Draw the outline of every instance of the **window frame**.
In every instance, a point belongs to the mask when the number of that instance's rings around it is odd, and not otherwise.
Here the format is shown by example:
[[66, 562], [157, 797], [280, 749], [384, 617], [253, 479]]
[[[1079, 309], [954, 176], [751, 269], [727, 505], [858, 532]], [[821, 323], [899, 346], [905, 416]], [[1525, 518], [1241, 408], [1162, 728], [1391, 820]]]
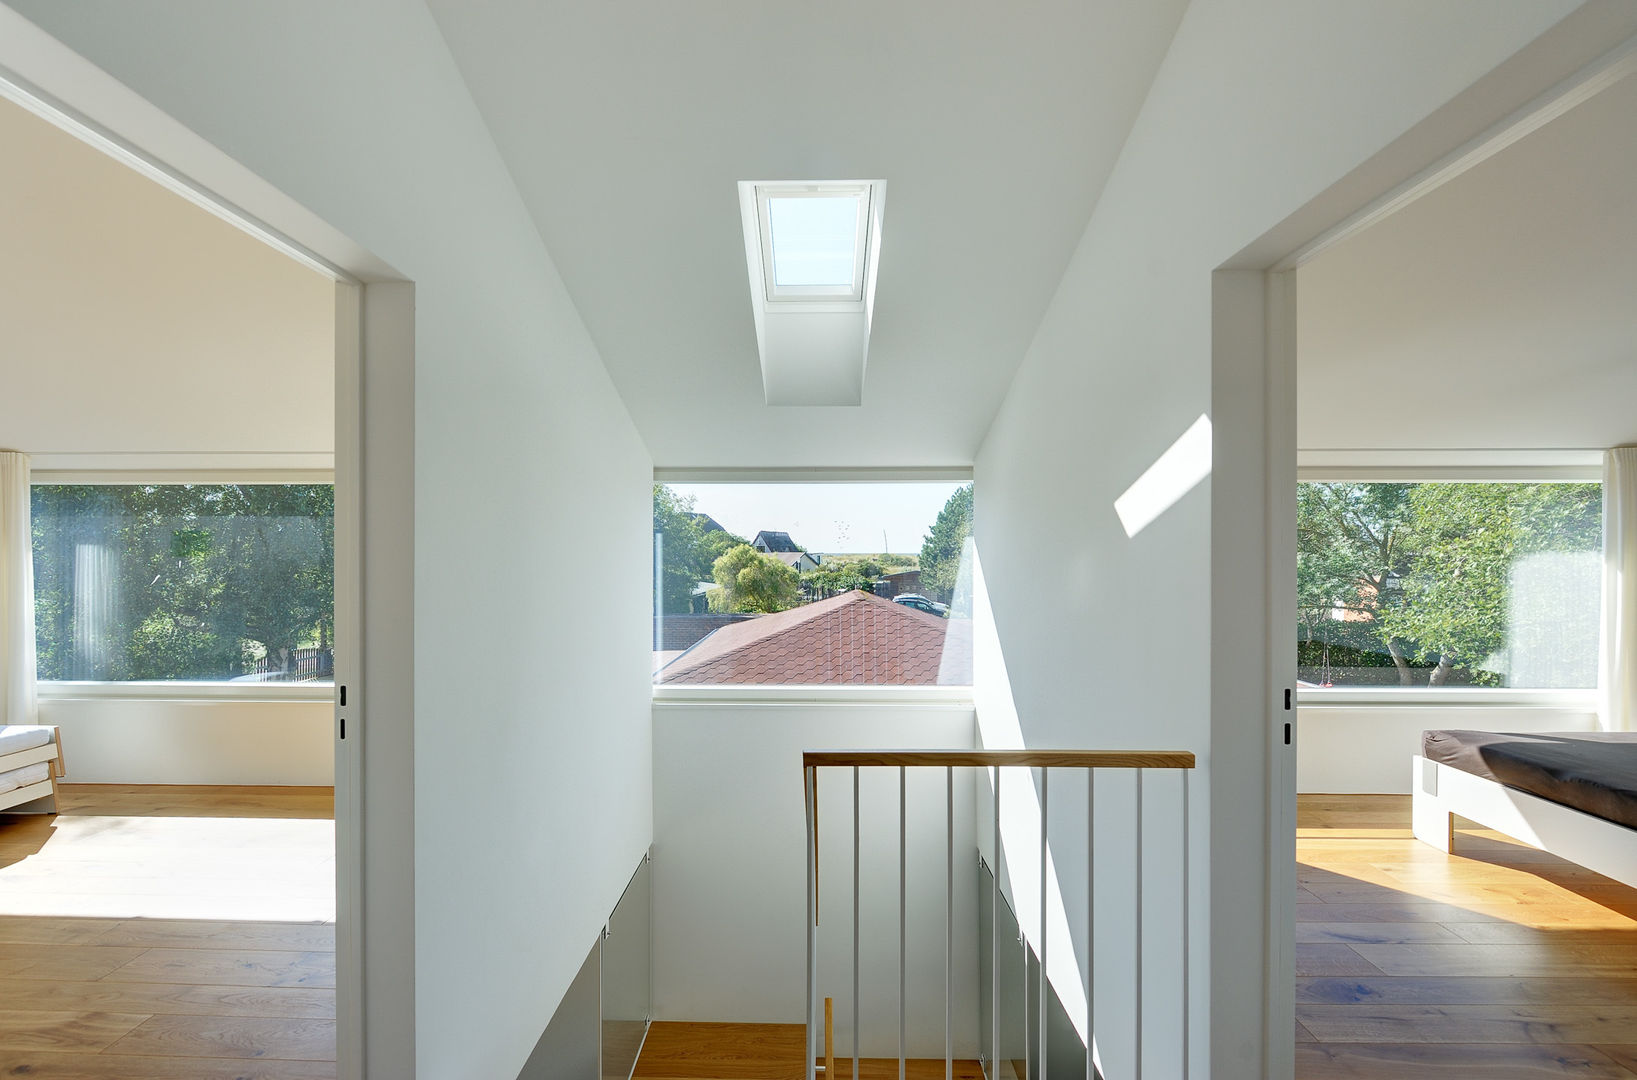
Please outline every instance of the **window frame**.
[[[874, 185], [867, 183], [760, 183], [755, 185], [759, 238], [762, 252], [764, 299], [771, 304], [790, 302], [802, 303], [821, 302], [855, 304], [862, 303], [875, 196]], [[776, 281], [770, 200], [788, 198], [834, 198], [843, 196], [857, 199], [858, 207], [855, 228], [852, 277], [849, 285], [779, 285]]]
[[[119, 681], [36, 679], [36, 694], [41, 702], [99, 700], [275, 702], [333, 702], [335, 683], [234, 682], [189, 680], [141, 680]], [[35, 468], [30, 471], [29, 486], [154, 486], [232, 484], [257, 485], [335, 484], [335, 469], [302, 467], [274, 468], [217, 467], [195, 468]]]
[[[928, 707], [973, 707], [976, 686], [864, 684], [673, 684], [651, 683], [651, 702], [656, 706], [843, 706], [898, 705]], [[928, 467], [885, 467], [710, 468], [657, 467], [652, 470], [652, 484], [786, 484], [943, 483], [974, 484], [973, 466]]]
[[[1409, 483], [1603, 483], [1600, 452], [1575, 450], [1550, 452], [1443, 451], [1331, 451], [1299, 454], [1296, 482]], [[1297, 707], [1375, 710], [1443, 706], [1458, 708], [1546, 708], [1593, 712], [1598, 710], [1599, 688], [1558, 689], [1514, 687], [1297, 687], [1295, 696]]]

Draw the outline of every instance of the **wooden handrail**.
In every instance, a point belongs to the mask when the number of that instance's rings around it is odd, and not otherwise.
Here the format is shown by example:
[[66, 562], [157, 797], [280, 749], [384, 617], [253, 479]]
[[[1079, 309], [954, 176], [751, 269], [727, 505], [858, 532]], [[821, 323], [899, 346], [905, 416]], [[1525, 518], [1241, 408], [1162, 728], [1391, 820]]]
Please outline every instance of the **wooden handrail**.
[[1007, 767], [1193, 769], [1196, 765], [1195, 754], [1185, 751], [1001, 750], [837, 750], [803, 751], [803, 768], [842, 766], [967, 767]]

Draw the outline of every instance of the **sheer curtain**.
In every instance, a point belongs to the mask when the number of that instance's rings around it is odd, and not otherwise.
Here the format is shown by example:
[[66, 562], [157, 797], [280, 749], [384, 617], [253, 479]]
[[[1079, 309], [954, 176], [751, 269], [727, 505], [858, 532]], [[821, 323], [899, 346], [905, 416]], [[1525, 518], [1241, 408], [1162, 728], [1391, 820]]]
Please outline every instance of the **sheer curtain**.
[[30, 463], [26, 454], [0, 450], [0, 725], [37, 723], [35, 625], [30, 497]]
[[1599, 671], [1602, 695], [1601, 722], [1605, 730], [1624, 731], [1637, 730], [1637, 447], [1620, 447], [1606, 451], [1604, 462], [1604, 545], [1603, 622]]

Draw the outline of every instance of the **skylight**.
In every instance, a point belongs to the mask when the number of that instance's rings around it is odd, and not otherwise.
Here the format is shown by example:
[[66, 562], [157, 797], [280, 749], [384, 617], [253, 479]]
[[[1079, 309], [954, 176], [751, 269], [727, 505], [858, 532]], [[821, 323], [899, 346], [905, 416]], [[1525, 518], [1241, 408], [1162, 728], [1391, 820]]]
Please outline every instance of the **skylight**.
[[769, 196], [769, 228], [773, 259], [774, 282], [776, 286], [846, 286], [850, 292], [854, 281], [862, 200], [858, 195], [782, 196]]
[[750, 297], [767, 405], [810, 406], [856, 406], [861, 404], [880, 255], [886, 184], [882, 179], [739, 181], [738, 186]]
[[784, 183], [754, 185], [756, 221], [767, 302], [799, 301], [857, 302], [862, 300], [869, 243], [873, 188], [870, 183]]

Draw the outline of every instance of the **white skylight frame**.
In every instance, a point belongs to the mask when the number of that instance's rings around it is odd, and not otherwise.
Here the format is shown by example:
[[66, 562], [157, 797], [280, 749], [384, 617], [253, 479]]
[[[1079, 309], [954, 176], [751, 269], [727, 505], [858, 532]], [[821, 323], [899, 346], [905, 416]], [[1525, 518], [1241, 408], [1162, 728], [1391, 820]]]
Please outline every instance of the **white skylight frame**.
[[[876, 182], [755, 183], [756, 220], [761, 254], [763, 292], [767, 302], [845, 302], [858, 303], [863, 302], [870, 249], [874, 238], [871, 224], [875, 217]], [[771, 199], [850, 197], [858, 200], [853, 247], [853, 264], [850, 283], [845, 285], [779, 285], [776, 279]]]
[[[749, 292], [766, 404], [773, 406], [859, 406], [862, 401], [881, 252], [886, 186], [885, 179], [837, 179], [833, 180], [738, 181], [738, 189]], [[777, 220], [769, 203], [782, 198], [833, 197], [840, 195], [858, 199], [860, 210], [853, 237], [851, 281], [844, 285], [778, 285], [772, 224]], [[823, 214], [797, 214], [793, 222], [798, 226], [796, 254], [796, 280], [835, 280], [844, 261], [838, 220], [822, 221]]]

